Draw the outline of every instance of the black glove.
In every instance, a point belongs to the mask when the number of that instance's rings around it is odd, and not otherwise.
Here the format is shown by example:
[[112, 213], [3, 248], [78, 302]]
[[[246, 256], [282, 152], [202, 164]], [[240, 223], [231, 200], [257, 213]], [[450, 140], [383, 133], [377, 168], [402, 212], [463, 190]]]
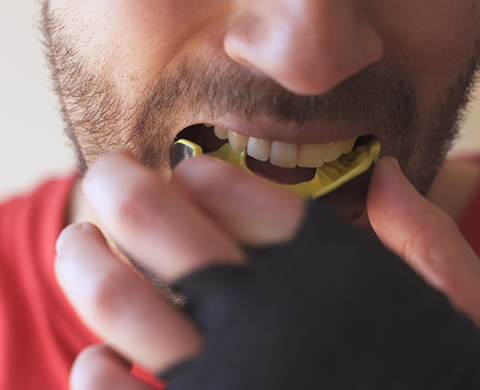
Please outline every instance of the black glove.
[[176, 367], [160, 376], [169, 379], [169, 390], [308, 390], [331, 389], [467, 389], [480, 388], [480, 335], [469, 319], [452, 309], [445, 296], [430, 287], [400, 259], [384, 248], [375, 237], [350, 225], [328, 209], [311, 204], [305, 221], [297, 237], [287, 244], [249, 252], [251, 258], [250, 267], [217, 266], [199, 271], [180, 280], [174, 287], [186, 295], [188, 302], [186, 310], [205, 331], [206, 343], [203, 352], [195, 359]]

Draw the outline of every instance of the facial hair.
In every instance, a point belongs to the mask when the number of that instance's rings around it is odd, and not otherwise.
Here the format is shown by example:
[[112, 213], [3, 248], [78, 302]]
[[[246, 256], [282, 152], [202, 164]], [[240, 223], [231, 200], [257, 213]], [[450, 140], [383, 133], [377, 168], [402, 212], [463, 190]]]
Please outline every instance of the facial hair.
[[267, 77], [255, 74], [250, 70], [230, 60], [223, 53], [197, 58], [183, 58], [165, 70], [151, 88], [140, 95], [133, 106], [127, 106], [113, 83], [87, 65], [86, 58], [78, 55], [74, 37], [65, 34], [61, 21], [49, 12], [47, 3], [44, 8], [43, 30], [56, 93], [60, 99], [67, 133], [73, 145], [81, 175], [97, 157], [111, 150], [125, 148], [133, 152], [143, 164], [159, 172], [169, 171], [170, 133], [178, 123], [194, 123], [201, 114], [214, 118], [231, 113], [247, 122], [256, 117], [267, 118], [273, 123], [293, 123], [300, 130], [318, 122], [340, 122], [376, 128], [388, 142], [388, 154], [395, 156], [409, 179], [422, 194], [427, 192], [458, 132], [459, 124], [464, 115], [464, 109], [472, 90], [478, 65], [478, 53], [473, 56], [459, 78], [445, 89], [435, 108], [425, 107], [419, 100], [414, 81], [392, 61], [383, 59], [343, 82], [328, 93], [316, 96], [303, 96], [292, 93]]

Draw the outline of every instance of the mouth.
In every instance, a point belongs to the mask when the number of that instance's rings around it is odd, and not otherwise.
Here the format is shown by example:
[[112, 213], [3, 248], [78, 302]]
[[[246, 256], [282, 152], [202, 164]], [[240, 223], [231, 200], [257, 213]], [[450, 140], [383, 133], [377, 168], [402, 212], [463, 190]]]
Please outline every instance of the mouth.
[[295, 192], [302, 197], [316, 201], [320, 199], [332, 204], [340, 213], [351, 219], [358, 219], [364, 210], [367, 189], [374, 163], [378, 160], [380, 153], [380, 142], [371, 135], [362, 136], [325, 143], [311, 143], [297, 144], [251, 137], [221, 127], [208, 124], [198, 124], [186, 128], [179, 133], [171, 151], [171, 164], [172, 168], [184, 159], [204, 154], [208, 154], [233, 164], [244, 170], [274, 182]]

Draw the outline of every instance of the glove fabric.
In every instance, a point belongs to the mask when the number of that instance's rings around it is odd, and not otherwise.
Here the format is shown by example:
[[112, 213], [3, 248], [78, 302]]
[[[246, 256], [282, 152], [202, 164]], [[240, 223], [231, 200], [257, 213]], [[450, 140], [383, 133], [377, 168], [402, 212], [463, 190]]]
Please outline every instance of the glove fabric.
[[188, 275], [176, 283], [174, 288], [185, 294], [187, 301], [186, 311], [205, 332], [205, 347], [198, 357], [158, 376], [169, 380], [168, 390], [309, 390], [332, 389], [480, 389], [480, 334], [468, 318], [453, 309], [444, 295], [429, 286], [399, 258], [390, 252], [371, 234], [353, 227], [326, 207], [310, 203], [305, 220], [297, 235], [291, 242], [258, 250], [247, 250], [251, 260], [248, 266], [214, 266]]

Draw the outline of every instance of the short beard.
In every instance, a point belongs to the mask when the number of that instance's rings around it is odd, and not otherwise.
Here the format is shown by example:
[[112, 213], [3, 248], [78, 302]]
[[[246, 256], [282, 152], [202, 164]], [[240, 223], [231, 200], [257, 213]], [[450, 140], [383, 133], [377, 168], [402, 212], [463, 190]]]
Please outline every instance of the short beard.
[[52, 71], [55, 90], [60, 99], [67, 133], [74, 147], [81, 175], [97, 157], [113, 149], [124, 148], [131, 150], [143, 164], [159, 172], [169, 170], [170, 137], [171, 129], [181, 123], [194, 123], [200, 113], [214, 119], [228, 112], [248, 121], [255, 117], [266, 117], [277, 123], [294, 123], [299, 130], [316, 122], [340, 122], [377, 128], [388, 141], [388, 153], [396, 157], [409, 178], [421, 193], [426, 194], [455, 138], [474, 84], [478, 63], [478, 52], [471, 60], [462, 75], [443, 92], [435, 111], [423, 106], [418, 100], [414, 82], [409, 76], [386, 59], [366, 68], [328, 93], [317, 96], [304, 96], [293, 94], [268, 78], [256, 75], [221, 54], [217, 57], [185, 59], [166, 70], [154, 85], [139, 98], [134, 106], [127, 107], [113, 84], [87, 67], [85, 59], [76, 53], [75, 38], [64, 34], [60, 18], [55, 18], [49, 11], [47, 2], [44, 8], [43, 30], [48, 51], [47, 57]]

